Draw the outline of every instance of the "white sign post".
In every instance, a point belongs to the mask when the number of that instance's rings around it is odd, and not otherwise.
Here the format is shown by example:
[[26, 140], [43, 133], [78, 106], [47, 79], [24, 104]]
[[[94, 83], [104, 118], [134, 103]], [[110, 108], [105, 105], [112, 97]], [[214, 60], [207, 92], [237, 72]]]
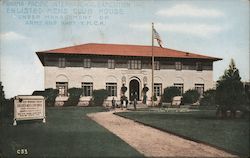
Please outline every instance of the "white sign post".
[[45, 123], [45, 117], [46, 119], [45, 112], [45, 100], [43, 96], [16, 96], [14, 102], [14, 121], [13, 126], [17, 125], [17, 121], [22, 120], [28, 120], [39, 119], [43, 119], [43, 123]]

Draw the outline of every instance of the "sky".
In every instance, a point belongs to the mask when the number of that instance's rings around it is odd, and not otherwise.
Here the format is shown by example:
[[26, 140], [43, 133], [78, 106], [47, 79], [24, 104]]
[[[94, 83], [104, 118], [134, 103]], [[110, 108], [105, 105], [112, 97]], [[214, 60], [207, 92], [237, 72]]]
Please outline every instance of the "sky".
[[213, 81], [217, 81], [229, 64], [230, 59], [234, 59], [243, 81], [249, 81], [249, 20], [249, 0], [243, 0], [139, 0], [108, 1], [66, 0], [0, 0], [0, 79], [4, 87], [5, 94], [7, 98], [13, 97], [17, 95], [31, 94], [35, 90], [44, 90], [44, 71], [41, 63], [35, 53], [38, 51], [47, 50], [80, 44], [91, 43], [102, 43], [151, 45], [151, 23], [154, 22], [155, 28], [161, 37], [165, 48], [173, 49], [217, 57], [224, 59], [214, 63]]

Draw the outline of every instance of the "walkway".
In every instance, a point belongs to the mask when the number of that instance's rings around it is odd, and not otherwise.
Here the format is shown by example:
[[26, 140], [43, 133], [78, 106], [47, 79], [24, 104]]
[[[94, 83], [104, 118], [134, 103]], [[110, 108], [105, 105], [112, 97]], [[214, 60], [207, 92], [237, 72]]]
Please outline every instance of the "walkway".
[[212, 147], [203, 144], [190, 141], [174, 135], [152, 128], [122, 117], [113, 114], [114, 110], [109, 112], [104, 112], [88, 114], [89, 117], [113, 133], [119, 137], [137, 150], [144, 155], [148, 157], [237, 157], [230, 154]]

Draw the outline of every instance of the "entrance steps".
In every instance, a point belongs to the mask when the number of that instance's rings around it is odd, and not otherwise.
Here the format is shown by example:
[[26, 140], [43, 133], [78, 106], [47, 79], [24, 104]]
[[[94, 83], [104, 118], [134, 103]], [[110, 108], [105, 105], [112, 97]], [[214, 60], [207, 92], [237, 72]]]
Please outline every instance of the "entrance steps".
[[[141, 103], [137, 103], [136, 106], [137, 109], [143, 109], [148, 108], [148, 105], [146, 104]], [[132, 104], [128, 104], [128, 105], [127, 109], [132, 110], [134, 109], [134, 105], [132, 101]]]

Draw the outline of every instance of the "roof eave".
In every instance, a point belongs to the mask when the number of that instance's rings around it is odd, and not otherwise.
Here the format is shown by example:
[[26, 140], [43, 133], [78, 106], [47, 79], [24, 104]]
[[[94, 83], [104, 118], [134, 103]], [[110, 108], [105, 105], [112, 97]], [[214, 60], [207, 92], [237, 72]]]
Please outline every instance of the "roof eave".
[[44, 66], [44, 52], [36, 52], [37, 55], [43, 66]]

